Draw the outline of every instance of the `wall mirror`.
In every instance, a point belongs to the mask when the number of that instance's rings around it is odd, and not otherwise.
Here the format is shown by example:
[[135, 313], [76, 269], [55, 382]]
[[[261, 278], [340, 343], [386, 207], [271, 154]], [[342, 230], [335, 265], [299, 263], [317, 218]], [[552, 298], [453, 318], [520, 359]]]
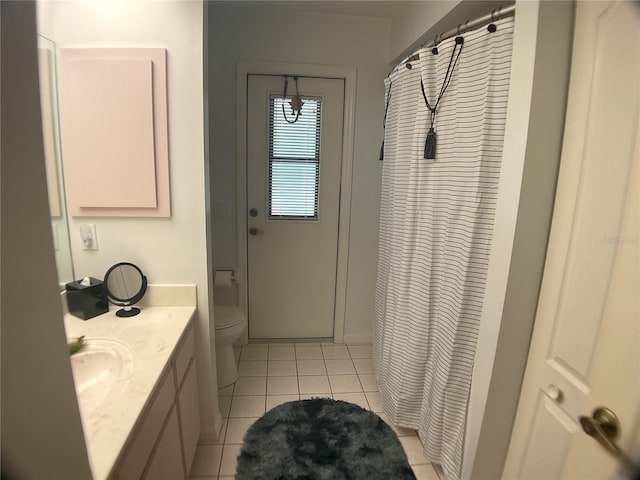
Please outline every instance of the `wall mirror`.
[[42, 35], [38, 35], [38, 53], [42, 124], [47, 183], [51, 220], [53, 241], [58, 275], [58, 284], [62, 290], [65, 284], [74, 280], [74, 272], [70, 244], [69, 230], [64, 188], [63, 163], [61, 154], [57, 83], [56, 76], [56, 43]]
[[147, 279], [142, 272], [140, 268], [133, 264], [128, 262], [121, 262], [112, 266], [106, 273], [104, 279], [108, 300], [113, 304], [124, 307], [116, 312], [117, 317], [129, 317], [134, 316], [140, 313], [140, 309], [132, 306], [143, 298], [147, 288]]

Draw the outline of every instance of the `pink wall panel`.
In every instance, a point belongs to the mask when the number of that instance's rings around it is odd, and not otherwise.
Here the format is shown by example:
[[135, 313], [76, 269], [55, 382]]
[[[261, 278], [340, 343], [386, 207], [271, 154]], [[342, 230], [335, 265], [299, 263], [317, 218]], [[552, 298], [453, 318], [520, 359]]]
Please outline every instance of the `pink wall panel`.
[[61, 131], [68, 208], [71, 216], [170, 216], [167, 134], [166, 85], [165, 49], [109, 49], [60, 49], [59, 71]]

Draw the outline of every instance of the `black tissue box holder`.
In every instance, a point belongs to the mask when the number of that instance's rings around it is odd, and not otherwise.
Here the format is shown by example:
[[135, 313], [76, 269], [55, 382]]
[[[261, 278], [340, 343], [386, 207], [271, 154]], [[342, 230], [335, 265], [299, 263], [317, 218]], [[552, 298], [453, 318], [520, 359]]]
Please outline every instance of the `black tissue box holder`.
[[68, 309], [69, 313], [81, 319], [86, 320], [108, 312], [108, 304], [106, 292], [103, 281], [97, 279], [89, 276], [90, 281], [90, 285], [86, 286], [81, 284], [80, 281], [74, 281], [66, 284], [66, 294]]

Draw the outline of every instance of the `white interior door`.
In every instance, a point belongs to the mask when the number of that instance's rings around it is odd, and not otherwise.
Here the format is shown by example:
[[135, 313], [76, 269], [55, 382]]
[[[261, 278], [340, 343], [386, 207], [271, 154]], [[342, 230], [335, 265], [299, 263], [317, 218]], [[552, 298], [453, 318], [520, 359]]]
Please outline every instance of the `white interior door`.
[[344, 80], [299, 77], [299, 89], [304, 105], [297, 123], [288, 103], [295, 92], [295, 81], [289, 76], [288, 97], [284, 102], [287, 119], [282, 112], [284, 81], [283, 76], [248, 75], [247, 104], [247, 197], [249, 337], [253, 339], [278, 338], [333, 338], [343, 125]]
[[621, 475], [621, 462], [583, 431], [578, 417], [590, 416], [596, 407], [608, 407], [620, 417], [621, 435], [614, 441], [630, 455], [640, 419], [639, 271], [638, 182], [640, 83], [640, 11], [629, 2], [577, 2], [573, 60], [563, 153], [548, 253], [532, 342], [516, 420], [503, 476], [508, 479], [609, 478]]

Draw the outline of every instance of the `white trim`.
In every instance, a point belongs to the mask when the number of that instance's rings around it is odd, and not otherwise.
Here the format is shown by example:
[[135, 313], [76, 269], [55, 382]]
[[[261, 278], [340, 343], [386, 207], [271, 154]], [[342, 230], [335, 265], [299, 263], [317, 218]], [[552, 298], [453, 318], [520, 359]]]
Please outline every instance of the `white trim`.
[[[345, 335], [342, 343], [351, 344], [372, 344], [373, 338], [373, 334], [365, 335], [354, 335], [349, 334]], [[339, 343], [338, 341], [334, 343]]]
[[[236, 97], [237, 120], [236, 131], [237, 227], [238, 267], [236, 274], [240, 306], [246, 313], [248, 305], [247, 279], [246, 196], [246, 126], [247, 74], [280, 74], [284, 73], [342, 79], [345, 83], [344, 98], [342, 165], [339, 220], [334, 322], [334, 342], [343, 344], [346, 303], [347, 274], [349, 250], [352, 172], [353, 164], [357, 67], [289, 63], [237, 62]], [[248, 342], [248, 334], [244, 332], [244, 343]]]
[[467, 414], [466, 431], [461, 479], [470, 479], [475, 460], [483, 420], [487, 405], [492, 373], [497, 349], [513, 249], [528, 135], [535, 62], [539, 13], [539, 2], [518, 2], [515, 19], [509, 97], [503, 148], [501, 173], [495, 215], [495, 222], [478, 338]]

